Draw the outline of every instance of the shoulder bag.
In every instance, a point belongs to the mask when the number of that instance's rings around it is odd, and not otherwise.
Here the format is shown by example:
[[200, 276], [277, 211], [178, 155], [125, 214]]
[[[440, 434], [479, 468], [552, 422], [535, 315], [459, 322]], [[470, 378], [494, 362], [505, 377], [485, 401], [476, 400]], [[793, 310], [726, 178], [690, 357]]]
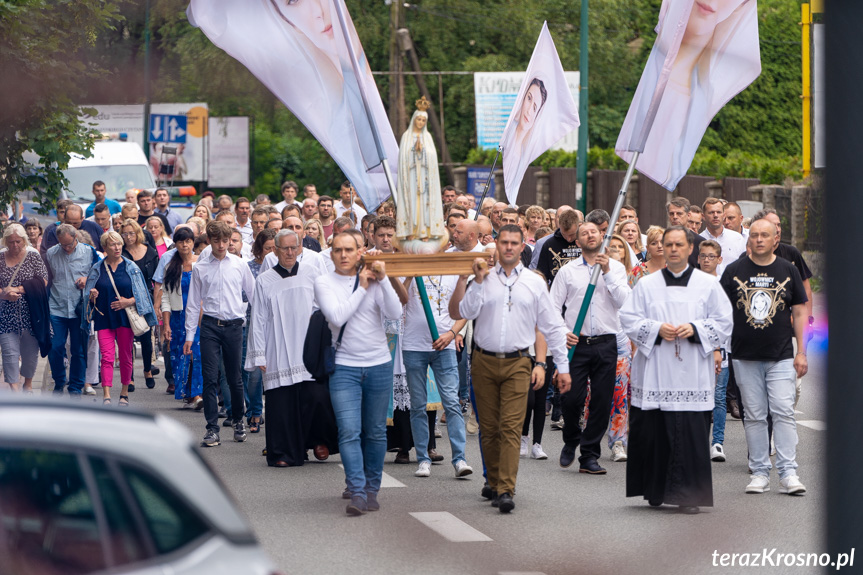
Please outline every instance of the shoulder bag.
[[[145, 318], [137, 312], [136, 306], [130, 306], [123, 309], [126, 313], [132, 330], [135, 336], [140, 336], [148, 332], [150, 328]], [[109, 266], [107, 262], [105, 262], [105, 268], [118, 299], [121, 297], [117, 289]]]
[[[335, 359], [336, 351], [340, 346], [346, 325], [346, 323], [341, 327], [338, 338], [334, 346], [332, 342], [332, 334], [327, 321], [321, 310], [316, 310], [311, 317], [303, 348], [303, 362], [306, 368], [315, 380], [319, 382], [325, 382], [335, 370]], [[352, 292], [356, 290], [358, 283], [357, 275]]]

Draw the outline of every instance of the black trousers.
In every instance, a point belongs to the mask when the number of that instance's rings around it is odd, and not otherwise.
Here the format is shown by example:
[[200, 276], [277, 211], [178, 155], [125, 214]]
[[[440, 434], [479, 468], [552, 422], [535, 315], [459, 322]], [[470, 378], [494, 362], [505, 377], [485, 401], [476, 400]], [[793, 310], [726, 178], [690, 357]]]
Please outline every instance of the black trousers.
[[[546, 414], [545, 410], [548, 388], [551, 383], [553, 372], [553, 368], [546, 368], [545, 379], [541, 388], [537, 390], [531, 389], [528, 393], [528, 399], [526, 416], [523, 424], [522, 435], [527, 436], [529, 435], [531, 419], [533, 419], [533, 443], [542, 444], [542, 437]], [[551, 356], [542, 359], [551, 366]]]
[[230, 415], [233, 421], [242, 422], [245, 412], [243, 386], [241, 374], [242, 341], [243, 321], [237, 321], [229, 325], [218, 325], [216, 321], [208, 316], [204, 316], [201, 323], [200, 343], [202, 366], [204, 414], [207, 422], [207, 430], [219, 433], [218, 413], [219, 371], [220, 364], [224, 361], [226, 379], [230, 390], [232, 411]]
[[[581, 454], [578, 461], [583, 464], [591, 459], [598, 460], [601, 454], [601, 441], [607, 430], [615, 383], [617, 356], [616, 336], [612, 335], [590, 345], [585, 341], [580, 341], [577, 345], [570, 364], [571, 390], [561, 396], [561, 408], [565, 423], [563, 431], [563, 439], [566, 446], [575, 447], [581, 444]], [[591, 394], [588, 418], [583, 433], [578, 423], [583, 413], [589, 381]]]
[[144, 373], [150, 372], [152, 368], [153, 346], [153, 329], [152, 327], [146, 332], [139, 336], [135, 336], [135, 341], [138, 341], [141, 345], [141, 349]]

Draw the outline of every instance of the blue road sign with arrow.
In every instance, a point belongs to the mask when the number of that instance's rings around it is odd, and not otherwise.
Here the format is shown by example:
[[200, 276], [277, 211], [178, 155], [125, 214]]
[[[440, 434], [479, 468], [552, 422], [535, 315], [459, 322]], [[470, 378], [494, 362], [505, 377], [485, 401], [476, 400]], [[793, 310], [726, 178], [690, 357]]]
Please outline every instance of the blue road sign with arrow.
[[164, 115], [152, 114], [150, 118], [148, 137], [149, 142], [155, 143], [159, 142], [168, 143], [185, 143], [187, 131], [187, 117], [184, 115]]

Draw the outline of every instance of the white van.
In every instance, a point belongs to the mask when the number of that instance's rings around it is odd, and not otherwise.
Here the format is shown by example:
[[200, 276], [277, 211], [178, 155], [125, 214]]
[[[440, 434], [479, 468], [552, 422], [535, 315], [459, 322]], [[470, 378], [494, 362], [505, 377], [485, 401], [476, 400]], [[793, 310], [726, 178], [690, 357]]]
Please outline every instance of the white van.
[[125, 192], [130, 189], [142, 190], [155, 188], [156, 184], [152, 169], [140, 145], [134, 142], [114, 140], [101, 140], [96, 142], [89, 158], [73, 155], [70, 160], [68, 169], [64, 170], [64, 175], [70, 181], [65, 197], [79, 203], [89, 204], [93, 201], [92, 186], [94, 181], [103, 181], [106, 185], [108, 199], [109, 198], [124, 204]]

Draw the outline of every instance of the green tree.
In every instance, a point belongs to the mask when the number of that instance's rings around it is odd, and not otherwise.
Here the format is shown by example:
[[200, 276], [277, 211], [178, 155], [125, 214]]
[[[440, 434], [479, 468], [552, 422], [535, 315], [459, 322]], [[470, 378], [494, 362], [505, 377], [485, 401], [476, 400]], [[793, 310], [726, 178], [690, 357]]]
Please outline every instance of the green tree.
[[[17, 198], [20, 192], [33, 190], [43, 212], [50, 210], [67, 182], [61, 171], [67, 167], [71, 152], [89, 156], [94, 132], [80, 119], [78, 105], [89, 83], [105, 76], [107, 72], [87, 59], [87, 50], [95, 45], [100, 36], [113, 28], [120, 19], [117, 3], [103, 0], [0, 0], [0, 68], [3, 72], [3, 102], [0, 106], [0, 208], [4, 208]], [[42, 167], [38, 169], [23, 156], [30, 149], [41, 157]]]

